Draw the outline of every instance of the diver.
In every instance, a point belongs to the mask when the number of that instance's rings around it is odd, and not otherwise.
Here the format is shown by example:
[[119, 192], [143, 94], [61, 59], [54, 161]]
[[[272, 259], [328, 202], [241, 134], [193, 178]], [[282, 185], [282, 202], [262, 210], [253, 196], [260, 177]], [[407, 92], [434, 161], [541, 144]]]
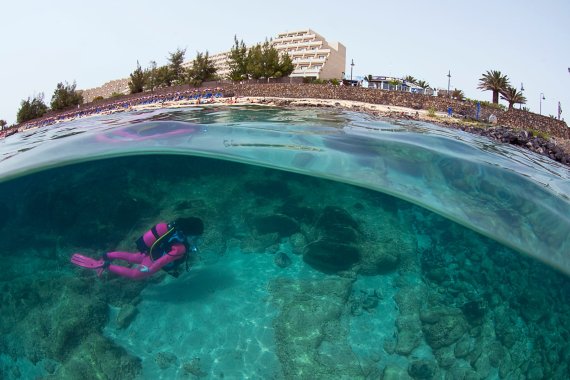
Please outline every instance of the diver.
[[[71, 262], [77, 266], [93, 270], [100, 276], [107, 270], [120, 276], [132, 279], [141, 279], [149, 277], [161, 269], [177, 278], [180, 273], [180, 264], [185, 263], [188, 271], [188, 259], [192, 253], [196, 254], [198, 250], [197, 245], [199, 237], [203, 234], [204, 226], [201, 219], [194, 217], [178, 219], [174, 222], [168, 224], [164, 222], [159, 223], [146, 232], [135, 242], [139, 252], [135, 253], [127, 252], [110, 252], [103, 254], [99, 260], [76, 253], [72, 255]], [[130, 267], [111, 264], [113, 260], [123, 260], [136, 266]]]

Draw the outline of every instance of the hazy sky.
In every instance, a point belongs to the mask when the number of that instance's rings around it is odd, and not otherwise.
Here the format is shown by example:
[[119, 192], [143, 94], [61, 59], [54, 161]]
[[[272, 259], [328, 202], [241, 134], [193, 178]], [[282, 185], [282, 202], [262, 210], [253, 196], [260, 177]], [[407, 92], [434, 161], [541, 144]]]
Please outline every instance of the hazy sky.
[[570, 22], [570, 0], [480, 0], [475, 2], [459, 0], [414, 0], [372, 1], [356, 0], [341, 2], [315, 0], [307, 1], [261, 1], [145, 1], [42, 1], [8, 0], [1, 5], [0, 38], [0, 118], [13, 124], [22, 99], [43, 92], [48, 105], [58, 82], [77, 82], [78, 89], [98, 86], [109, 80], [127, 77], [135, 68], [137, 59], [145, 68], [152, 59], [165, 65], [168, 53], [180, 48], [187, 49], [186, 59], [194, 58], [196, 51], [215, 53], [230, 49], [235, 34], [248, 45], [259, 42], [280, 32], [311, 28], [330, 41], [339, 41], [347, 47], [347, 73], [350, 72], [350, 60], [355, 59], [354, 75], [387, 75], [399, 77], [409, 75], [428, 81], [432, 87], [447, 88], [447, 72], [451, 70], [451, 88], [462, 89], [468, 98], [491, 101], [491, 93], [477, 90], [478, 80], [486, 70], [499, 70], [510, 78], [511, 84], [519, 87], [523, 84], [531, 111], [538, 112], [540, 93], [547, 97], [542, 103], [542, 114], [557, 115], [558, 100], [562, 103], [563, 117], [570, 121]]

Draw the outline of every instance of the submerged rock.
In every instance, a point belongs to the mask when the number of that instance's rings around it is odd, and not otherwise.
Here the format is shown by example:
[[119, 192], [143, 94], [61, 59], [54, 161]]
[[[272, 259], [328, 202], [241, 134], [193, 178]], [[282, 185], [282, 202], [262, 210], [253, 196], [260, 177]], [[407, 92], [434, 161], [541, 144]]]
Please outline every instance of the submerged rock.
[[138, 313], [138, 309], [135, 306], [128, 304], [124, 306], [123, 306], [117, 316], [116, 321], [118, 328], [122, 329], [128, 327], [130, 324], [134, 319]]
[[176, 355], [170, 352], [159, 352], [155, 357], [155, 361], [161, 370], [162, 369], [166, 369], [170, 367], [174, 364], [175, 364], [178, 359], [177, 359]]
[[[426, 338], [427, 343], [433, 348], [436, 349], [448, 346], [459, 340], [467, 330], [468, 325], [461, 311], [457, 309], [444, 307], [440, 307], [429, 310], [423, 313], [422, 322], [423, 322], [422, 329]], [[425, 317], [429, 314], [429, 318]]]
[[360, 251], [356, 246], [332, 241], [323, 240], [308, 245], [303, 256], [304, 261], [316, 269], [326, 273], [335, 273], [339, 271], [350, 269], [352, 265], [358, 262], [360, 258]]
[[360, 261], [361, 255], [360, 249], [358, 245], [359, 235], [357, 222], [353, 219], [347, 211], [341, 208], [329, 206], [324, 209], [315, 227], [316, 240], [306, 245], [303, 257], [304, 261], [316, 269], [326, 273], [334, 273], [345, 270], [349, 270], [352, 266]]
[[292, 263], [291, 259], [289, 258], [287, 254], [281, 251], [280, 251], [275, 255], [274, 260], [275, 264], [281, 268], [285, 268], [291, 265]]
[[291, 379], [333, 379], [340, 378], [353, 379], [362, 378], [362, 369], [347, 340], [347, 332], [346, 319], [343, 319], [343, 310], [351, 292], [352, 280], [343, 278], [319, 280], [304, 280], [280, 278], [270, 282], [268, 288], [273, 300], [278, 306], [280, 311], [273, 323], [275, 334], [277, 354], [282, 366], [284, 378]]
[[382, 376], [382, 380], [412, 380], [412, 377], [410, 377], [405, 369], [396, 366], [391, 364], [388, 364], [384, 369]]
[[294, 254], [302, 254], [304, 249], [307, 244], [307, 242], [305, 236], [301, 233], [296, 233], [292, 235], [291, 234], [290, 241], [291, 246]]
[[416, 360], [411, 363], [408, 369], [408, 372], [413, 379], [422, 380], [429, 380], [434, 378], [437, 369], [437, 365], [433, 361], [423, 360]]

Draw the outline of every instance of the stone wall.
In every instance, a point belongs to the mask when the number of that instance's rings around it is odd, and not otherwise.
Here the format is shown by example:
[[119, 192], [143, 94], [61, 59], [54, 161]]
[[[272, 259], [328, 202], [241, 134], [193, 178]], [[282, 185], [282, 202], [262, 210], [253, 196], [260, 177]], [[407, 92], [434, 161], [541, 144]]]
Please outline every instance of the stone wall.
[[[359, 87], [296, 83], [303, 78], [282, 78], [270, 84], [263, 81], [251, 81], [241, 84], [226, 81], [204, 83], [203, 87], [223, 87], [226, 95], [261, 97], [307, 98], [328, 99], [340, 99], [392, 106], [399, 106], [426, 110], [433, 109], [440, 112], [447, 112], [448, 106], [452, 108], [454, 116], [476, 119], [476, 106], [472, 102], [452, 100], [446, 97], [441, 97], [405, 92], [380, 90]], [[541, 131], [553, 136], [570, 140], [570, 130], [565, 122], [528, 112], [519, 110], [504, 111], [498, 108], [482, 105], [478, 120], [487, 121], [492, 114], [496, 116], [500, 125], [520, 129]], [[106, 98], [113, 92], [120, 92], [126, 84], [126, 78], [124, 84], [117, 81], [112, 81], [97, 89], [85, 99], [86, 103], [98, 95], [102, 95]], [[177, 87], [164, 88], [153, 92], [158, 94], [169, 92], [184, 91], [192, 87], [186, 85]], [[121, 99], [130, 100], [150, 93], [128, 95]], [[114, 102], [118, 99], [106, 99], [106, 102]], [[282, 83], [290, 80], [294, 83]]]

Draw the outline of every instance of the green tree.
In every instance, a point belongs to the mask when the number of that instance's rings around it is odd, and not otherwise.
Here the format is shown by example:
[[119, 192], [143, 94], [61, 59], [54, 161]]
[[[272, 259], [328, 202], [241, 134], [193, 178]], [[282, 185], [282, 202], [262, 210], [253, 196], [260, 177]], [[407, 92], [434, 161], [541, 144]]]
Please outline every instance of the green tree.
[[262, 77], [266, 78], [277, 77], [281, 77], [282, 75], [280, 71], [279, 53], [271, 44], [267, 39], [262, 46]]
[[388, 81], [390, 90], [395, 90], [401, 83], [401, 81], [397, 79], [392, 79]]
[[137, 62], [137, 67], [134, 72], [130, 74], [130, 80], [128, 84], [130, 91], [131, 94], [139, 93], [144, 91], [145, 83], [145, 75], [138, 61]]
[[185, 71], [182, 65], [186, 51], [187, 50], [177, 49], [175, 52], [171, 53], [168, 59], [170, 64], [168, 65], [171, 75], [171, 84], [178, 84], [184, 82], [184, 77]]
[[509, 86], [506, 90], [505, 89], [501, 95], [501, 99], [507, 101], [509, 104], [508, 109], [512, 111], [514, 103], [515, 104], [526, 104], [526, 99], [523, 95], [522, 91], [518, 91], [515, 87]]
[[454, 99], [461, 101], [465, 100], [465, 96], [462, 90], [457, 89], [453, 89], [451, 96], [453, 100]]
[[281, 76], [288, 76], [293, 72], [295, 67], [288, 53], [283, 53], [280, 58], [279, 69]]
[[479, 83], [478, 88], [485, 91], [492, 91], [493, 94], [492, 101], [495, 105], [499, 103], [499, 94], [502, 93], [510, 86], [508, 76], [504, 75], [499, 71], [495, 70], [489, 70], [481, 76], [483, 77], [479, 79]]
[[418, 80], [415, 84], [420, 87], [424, 89], [426, 89], [430, 87], [429, 83], [423, 80]]
[[252, 47], [248, 50], [247, 61], [247, 75], [253, 79], [268, 78], [277, 78], [289, 75], [294, 71], [294, 65], [289, 55], [285, 53], [280, 56], [278, 50], [270, 43], [272, 42], [266, 40], [263, 44], [258, 44]]
[[192, 63], [192, 67], [188, 71], [188, 81], [193, 84], [199, 84], [206, 81], [216, 80], [217, 78], [216, 73], [217, 69], [213, 63], [209, 58], [209, 54], [207, 51], [204, 53], [197, 52], [196, 57]]
[[248, 50], [247, 61], [247, 71], [248, 77], [255, 79], [260, 79], [264, 75], [263, 55], [262, 48], [261, 44], [257, 44]]
[[4, 128], [7, 124], [7, 122], [5, 120], [1, 119], [0, 120], [0, 130], [3, 130]]
[[150, 91], [154, 91], [155, 88], [158, 87], [157, 69], [157, 65], [155, 61], [151, 61], [148, 68], [144, 70], [145, 83], [144, 88], [145, 90]]
[[80, 93], [76, 91], [76, 85], [75, 81], [71, 85], [66, 82], [65, 85], [62, 82], [58, 83], [51, 100], [51, 110], [57, 111], [65, 109], [71, 106], [79, 105], [83, 103], [83, 97]]
[[239, 81], [247, 78], [247, 69], [248, 55], [247, 48], [243, 41], [238, 42], [237, 37], [238, 36], [234, 36], [234, 45], [231, 50], [228, 58], [228, 62], [230, 69], [228, 76], [230, 80], [235, 81]]
[[418, 84], [417, 83], [418, 80], [414, 77], [410, 75], [408, 75], [404, 77], [404, 81], [414, 84]]
[[44, 97], [43, 93], [41, 93], [32, 98], [28, 97], [28, 100], [22, 100], [20, 107], [17, 113], [17, 122], [22, 123], [43, 116], [47, 112], [48, 108], [43, 99]]
[[170, 87], [172, 84], [173, 78], [171, 74], [171, 71], [168, 66], [162, 66], [158, 68], [157, 67], [156, 72], [155, 81], [156, 87]]

